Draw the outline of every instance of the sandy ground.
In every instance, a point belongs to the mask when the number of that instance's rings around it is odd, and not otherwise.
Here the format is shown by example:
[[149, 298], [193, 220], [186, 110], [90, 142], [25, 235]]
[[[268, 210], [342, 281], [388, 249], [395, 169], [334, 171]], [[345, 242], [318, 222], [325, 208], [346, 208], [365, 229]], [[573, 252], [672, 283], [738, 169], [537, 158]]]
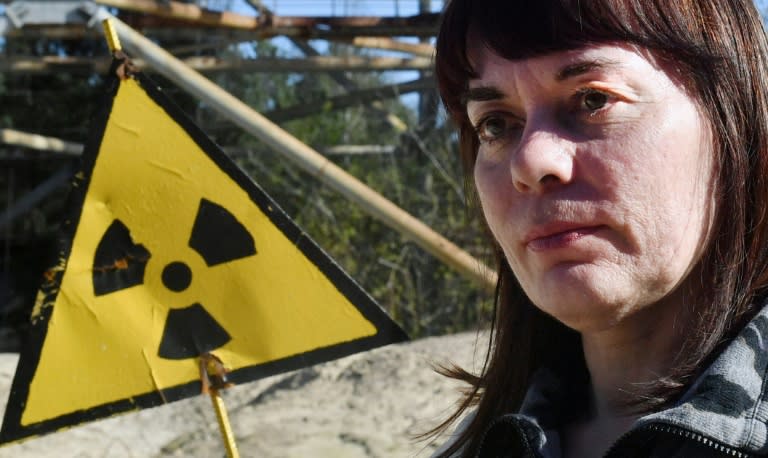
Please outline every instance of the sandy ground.
[[[480, 364], [484, 353], [474, 348], [478, 337], [474, 332], [421, 340], [387, 347], [232, 388], [224, 394], [241, 457], [428, 457], [440, 443], [415, 442], [412, 436], [428, 429], [444, 417], [459, 397], [457, 383], [434, 373], [430, 364], [453, 361], [469, 369]], [[159, 407], [98, 421], [25, 442], [0, 448], [0, 458], [53, 457], [226, 457], [209, 397], [200, 396]], [[0, 354], [0, 407], [3, 411], [17, 359], [16, 354]]]

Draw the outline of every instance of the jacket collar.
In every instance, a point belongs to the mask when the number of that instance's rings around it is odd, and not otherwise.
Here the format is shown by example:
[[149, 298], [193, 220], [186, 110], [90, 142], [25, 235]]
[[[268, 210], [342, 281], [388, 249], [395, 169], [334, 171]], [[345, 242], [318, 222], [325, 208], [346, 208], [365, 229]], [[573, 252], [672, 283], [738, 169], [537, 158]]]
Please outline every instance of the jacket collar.
[[718, 356], [706, 371], [702, 373], [676, 404], [670, 408], [641, 418], [637, 423], [638, 427], [648, 423], [663, 422], [687, 429], [748, 453], [764, 452], [768, 447], [768, 403], [766, 399], [768, 360], [768, 306], [764, 305], [762, 309]]
[[[669, 424], [688, 430], [747, 453], [759, 453], [768, 450], [768, 366], [768, 305], [764, 305], [762, 309], [723, 350], [677, 402], [667, 409], [642, 417], [633, 425], [633, 429], [653, 424]], [[536, 374], [524, 400], [519, 414], [504, 416], [521, 422], [529, 443], [543, 456], [559, 456], [559, 426], [574, 419], [578, 412], [585, 412], [588, 408], [588, 387], [583, 384], [564, 384], [562, 376], [565, 372], [543, 369]]]

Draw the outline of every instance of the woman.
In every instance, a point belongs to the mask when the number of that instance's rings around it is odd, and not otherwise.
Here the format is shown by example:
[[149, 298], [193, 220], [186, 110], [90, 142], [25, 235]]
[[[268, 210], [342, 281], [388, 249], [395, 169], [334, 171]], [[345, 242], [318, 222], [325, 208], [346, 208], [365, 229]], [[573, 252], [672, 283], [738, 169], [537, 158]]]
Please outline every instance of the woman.
[[454, 368], [450, 374], [471, 383], [471, 392], [445, 427], [475, 406], [440, 454], [446, 456], [650, 456], [659, 457], [754, 456], [768, 453], [768, 404], [762, 389], [768, 364], [768, 309], [762, 310], [768, 284], [768, 48], [760, 17], [750, 0], [453, 0], [447, 5], [437, 42], [436, 73], [443, 102], [460, 131], [461, 155], [475, 190], [499, 260], [499, 280], [491, 346], [485, 367], [478, 377]]

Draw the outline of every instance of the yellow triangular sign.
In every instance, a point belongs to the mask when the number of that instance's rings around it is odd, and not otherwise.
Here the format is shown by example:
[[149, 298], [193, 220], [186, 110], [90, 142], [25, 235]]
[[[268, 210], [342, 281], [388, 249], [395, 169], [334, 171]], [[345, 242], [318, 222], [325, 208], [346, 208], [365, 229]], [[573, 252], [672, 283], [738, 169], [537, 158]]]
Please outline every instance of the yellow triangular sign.
[[96, 136], [87, 147], [68, 239], [56, 267], [50, 269], [34, 310], [32, 338], [21, 356], [0, 435], [0, 442], [14, 441], [102, 417], [200, 394], [199, 356], [211, 351], [231, 370], [230, 380], [240, 383], [406, 339], [401, 329], [250, 180], [142, 74], [116, 83]]

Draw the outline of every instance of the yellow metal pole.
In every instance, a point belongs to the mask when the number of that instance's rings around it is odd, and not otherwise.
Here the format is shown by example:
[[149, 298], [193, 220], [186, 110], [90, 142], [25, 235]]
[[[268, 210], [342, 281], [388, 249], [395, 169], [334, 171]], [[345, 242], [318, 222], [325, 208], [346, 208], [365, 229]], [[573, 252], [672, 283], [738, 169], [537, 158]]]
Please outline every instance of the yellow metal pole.
[[[224, 367], [220, 360], [214, 355], [207, 354], [200, 357], [200, 362], [201, 378], [203, 381], [204, 390], [208, 390], [215, 412], [224, 444], [229, 458], [239, 458], [239, 454], [229, 420], [225, 404], [219, 392], [219, 387], [224, 387], [229, 386], [226, 382]], [[122, 51], [121, 44], [113, 23], [110, 18], [106, 18], [102, 22], [106, 39], [110, 50], [113, 54]], [[209, 386], [212, 379], [216, 381], [216, 386]], [[214, 372], [209, 375], [209, 371]]]
[[225, 404], [218, 390], [212, 387], [209, 392], [214, 409], [215, 410], [221, 434], [227, 453], [228, 458], [239, 458], [239, 454], [229, 420]]
[[107, 18], [102, 21], [102, 24], [106, 40], [111, 53], [113, 54], [117, 52], [122, 50], [121, 45], [118, 34], [114, 27], [114, 25], [110, 18]]
[[226, 408], [219, 391], [227, 388], [233, 385], [227, 379], [228, 370], [226, 369], [222, 360], [214, 354], [210, 353], [205, 353], [199, 356], [199, 367], [202, 389], [203, 394], [209, 394], [215, 411], [219, 427], [226, 450], [228, 458], [239, 458], [239, 454], [231, 427]]

